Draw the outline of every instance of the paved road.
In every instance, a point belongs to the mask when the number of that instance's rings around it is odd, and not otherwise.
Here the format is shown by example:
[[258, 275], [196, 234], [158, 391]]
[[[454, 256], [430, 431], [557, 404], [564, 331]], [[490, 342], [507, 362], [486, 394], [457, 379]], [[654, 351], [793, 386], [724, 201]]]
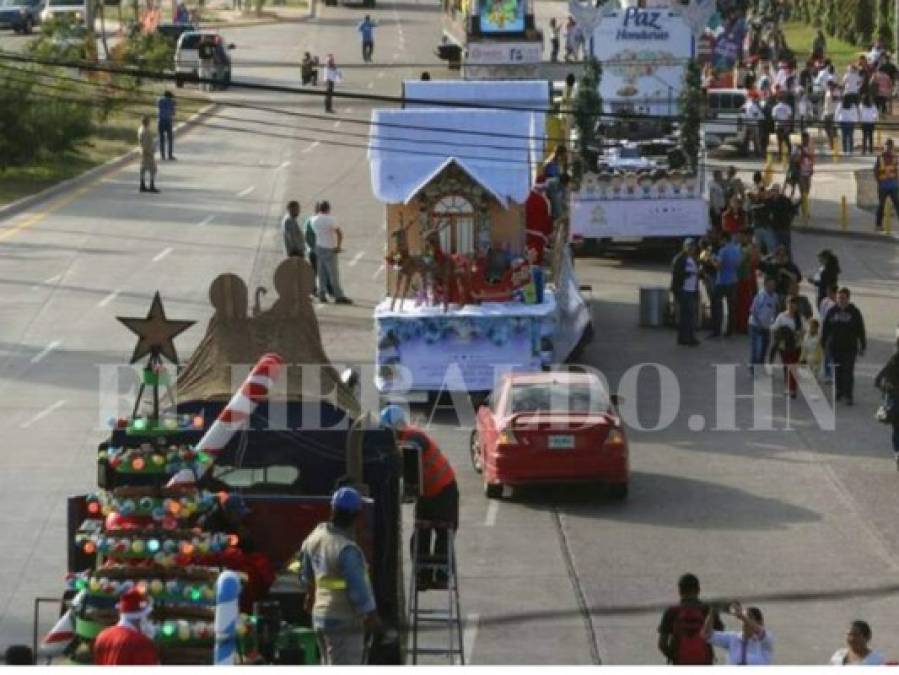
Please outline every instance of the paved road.
[[[671, 332], [637, 328], [637, 288], [667, 282], [663, 264], [638, 257], [577, 261], [581, 282], [592, 284], [597, 337], [584, 359], [605, 371], [615, 386], [629, 366], [647, 361], [665, 364], [679, 376], [683, 406], [672, 427], [656, 432], [632, 430], [633, 487], [627, 504], [612, 503], [594, 491], [532, 491], [492, 505], [481, 495], [479, 480], [467, 464], [467, 432], [441, 420], [434, 432], [457, 466], [463, 496], [460, 550], [468, 657], [473, 663], [659, 663], [654, 647], [658, 607], [672, 599], [676, 577], [688, 569], [700, 574], [708, 594], [759, 600], [778, 641], [778, 663], [821, 663], [841, 643], [845, 622], [860, 615], [873, 622], [876, 643], [899, 657], [889, 638], [898, 628], [896, 595], [866, 592], [893, 583], [897, 565], [897, 473], [889, 456], [887, 433], [870, 419], [876, 399], [869, 385], [871, 371], [887, 357], [899, 312], [896, 290], [899, 260], [892, 246], [797, 236], [798, 261], [808, 266], [821, 246], [835, 247], [872, 332], [870, 354], [862, 361], [857, 406], [839, 409], [835, 431], [816, 431], [804, 402], [793, 409], [789, 431], [782, 417], [783, 398], [774, 396], [776, 431], [745, 431], [753, 413], [747, 402], [737, 410], [742, 432], [688, 430], [687, 418], [701, 414], [711, 426], [717, 415], [713, 365], [744, 362], [748, 348], [744, 338], [708, 342], [696, 350], [677, 349]], [[32, 597], [58, 594], [63, 566], [65, 497], [95, 486], [94, 449], [103, 436], [97, 398], [98, 364], [123, 364], [134, 347], [130, 336], [112, 317], [145, 313], [153, 290], [160, 289], [170, 316], [199, 321], [177, 344], [183, 357], [191, 352], [209, 315], [205, 286], [222, 270], [242, 274], [252, 287], [268, 283], [279, 254], [277, 222], [286, 199], [331, 199], [348, 236], [343, 268], [346, 289], [358, 303], [351, 309], [329, 305], [318, 310], [326, 345], [334, 361], [372, 358], [371, 308], [383, 296], [383, 208], [371, 198], [363, 148], [328, 145], [330, 139], [363, 146], [365, 129], [349, 119], [368, 119], [369, 104], [340, 101], [336, 118], [322, 122], [227, 105], [208, 125], [177, 141], [178, 162], [160, 164], [160, 196], [137, 195], [134, 165], [46, 206], [0, 224], [0, 402], [10, 436], [0, 462], [0, 579], [0, 644], [29, 640]], [[318, 22], [232, 30], [236, 79], [293, 83], [297, 69], [256, 64], [297, 61], [302, 51], [335, 52], [340, 62], [359, 63], [354, 25], [360, 10], [327, 8]], [[375, 67], [345, 69], [344, 90], [398, 93], [400, 79], [420, 71], [383, 66], [431, 59], [438, 19], [431, 4], [381, 4]], [[234, 90], [218, 97], [226, 102], [280, 107], [298, 113], [319, 113], [321, 100]], [[635, 399], [643, 426], [653, 426], [660, 400], [649, 373]], [[746, 375], [737, 371], [739, 392], [749, 393]]]

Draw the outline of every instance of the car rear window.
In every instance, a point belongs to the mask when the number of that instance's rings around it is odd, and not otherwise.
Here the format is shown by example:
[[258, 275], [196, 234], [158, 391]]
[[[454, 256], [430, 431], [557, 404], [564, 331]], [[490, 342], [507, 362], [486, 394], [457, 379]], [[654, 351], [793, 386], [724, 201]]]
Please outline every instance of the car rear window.
[[544, 383], [514, 384], [511, 391], [511, 413], [532, 412], [553, 412], [598, 413], [606, 412], [609, 408], [609, 399], [607, 394], [598, 384], [558, 382]]
[[71, 0], [49, 0], [48, 5], [54, 7], [83, 7], [85, 2], [74, 2]]
[[202, 36], [199, 34], [185, 34], [182, 39], [181, 46], [182, 49], [197, 49], [200, 42]]

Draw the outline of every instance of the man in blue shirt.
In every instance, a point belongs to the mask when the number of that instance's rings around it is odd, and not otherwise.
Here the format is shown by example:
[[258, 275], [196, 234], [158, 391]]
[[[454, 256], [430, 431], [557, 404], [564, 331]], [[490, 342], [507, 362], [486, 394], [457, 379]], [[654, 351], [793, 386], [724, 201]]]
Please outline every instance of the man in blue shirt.
[[363, 61], [367, 63], [371, 62], [374, 46], [374, 41], [373, 36], [376, 23], [371, 20], [370, 15], [366, 15], [363, 20], [358, 26], [358, 30], [362, 38], [362, 53]]
[[715, 265], [717, 269], [715, 292], [712, 301], [712, 326], [711, 337], [721, 336], [722, 316], [722, 304], [727, 303], [727, 322], [725, 336], [729, 336], [733, 333], [735, 318], [737, 273], [742, 257], [742, 251], [734, 234], [719, 250], [715, 258]]
[[[350, 487], [342, 487], [332, 495], [330, 520], [317, 526], [304, 542], [300, 551], [301, 582], [307, 590], [307, 598], [312, 600], [312, 621], [319, 647], [322, 665], [362, 665], [365, 652], [365, 631], [376, 634], [381, 626], [363, 552], [355, 540], [355, 524], [362, 510], [362, 498], [356, 490]], [[308, 593], [314, 587], [314, 594], [310, 599]]]
[[161, 159], [165, 159], [174, 160], [173, 151], [173, 128], [176, 109], [176, 105], [174, 97], [170, 90], [166, 90], [162, 96], [157, 100], [158, 116], [158, 128]]

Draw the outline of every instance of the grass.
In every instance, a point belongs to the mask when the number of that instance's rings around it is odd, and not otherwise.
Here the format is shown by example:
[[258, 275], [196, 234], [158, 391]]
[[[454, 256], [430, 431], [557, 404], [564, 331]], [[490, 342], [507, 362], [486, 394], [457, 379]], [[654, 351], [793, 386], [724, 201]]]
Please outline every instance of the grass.
[[[0, 205], [4, 205], [81, 174], [137, 147], [137, 131], [142, 114], [151, 114], [155, 121], [155, 105], [128, 105], [128, 108], [111, 114], [105, 122], [97, 124], [95, 131], [72, 151], [59, 156], [43, 157], [28, 165], [8, 168], [0, 174]], [[203, 99], [196, 100], [192, 92], [190, 99], [176, 95], [178, 104], [178, 120], [183, 121], [208, 103]], [[156, 98], [158, 87], [146, 87], [144, 96]]]
[[[811, 46], [817, 31], [815, 26], [809, 24], [797, 22], [788, 22], [783, 25], [783, 30], [788, 46], [797, 54], [797, 58], [801, 63], [811, 52]], [[859, 54], [868, 50], [851, 44], [834, 37], [827, 37], [827, 49], [826, 54], [833, 62], [838, 74], [842, 74], [849, 63], [856, 63]]]

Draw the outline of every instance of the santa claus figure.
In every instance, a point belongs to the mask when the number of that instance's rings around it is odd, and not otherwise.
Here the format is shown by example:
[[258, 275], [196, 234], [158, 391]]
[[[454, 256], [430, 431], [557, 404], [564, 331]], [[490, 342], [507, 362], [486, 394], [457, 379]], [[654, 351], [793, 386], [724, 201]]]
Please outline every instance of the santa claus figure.
[[118, 623], [103, 630], [98, 636], [93, 647], [94, 665], [115, 665], [146, 666], [159, 665], [159, 654], [152, 638], [154, 632], [153, 627], [148, 618], [152, 610], [151, 604], [144, 594], [133, 588], [122, 595], [117, 606], [120, 616]]
[[553, 222], [551, 214], [551, 204], [545, 192], [545, 183], [537, 181], [532, 188], [525, 202], [526, 234], [526, 246], [528, 250], [534, 250], [536, 265], [543, 265], [544, 251], [549, 245], [553, 230]]

